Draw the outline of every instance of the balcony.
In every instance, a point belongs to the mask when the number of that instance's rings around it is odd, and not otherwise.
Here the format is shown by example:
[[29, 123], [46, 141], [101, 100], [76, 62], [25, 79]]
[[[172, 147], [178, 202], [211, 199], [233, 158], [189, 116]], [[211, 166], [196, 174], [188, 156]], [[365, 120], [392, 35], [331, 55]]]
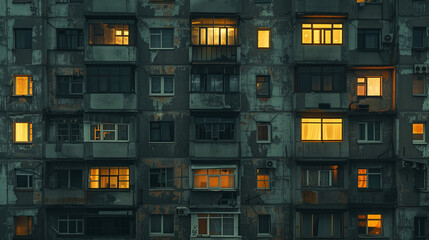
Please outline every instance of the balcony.
[[135, 158], [137, 155], [137, 146], [136, 142], [85, 142], [85, 158]]
[[190, 93], [190, 109], [193, 110], [231, 110], [235, 110], [240, 111], [240, 93]]
[[320, 108], [320, 104], [329, 104], [329, 108], [338, 109], [348, 109], [349, 100], [347, 94], [348, 93], [323, 92], [325, 93], [295, 93], [295, 105], [296, 103], [295, 109], [316, 109]]
[[[296, 157], [310, 157], [317, 158], [324, 157], [343, 158], [347, 158], [349, 155], [349, 149], [348, 142], [344, 141], [345, 142], [304, 142], [298, 141], [300, 142], [296, 142]], [[344, 136], [343, 139], [347, 139], [347, 136]]]
[[83, 49], [80, 50], [82, 51], [76, 50], [71, 50], [73, 51], [67, 50], [48, 50], [48, 57], [49, 65], [59, 65], [70, 66], [79, 65], [83, 63], [84, 59]]
[[212, 191], [208, 190], [204, 191], [196, 191], [194, 190], [190, 192], [190, 207], [193, 208], [240, 208], [240, 198], [235, 190], [225, 191]]
[[195, 13], [239, 13], [240, 11], [240, 1], [238, 0], [190, 0], [190, 12]]
[[135, 14], [136, 12], [136, 6], [137, 8], [136, 0], [85, 0], [85, 14], [88, 15], [96, 13], [117, 13], [123, 15], [128, 15]]
[[304, 0], [300, 1], [296, 1], [296, 12], [319, 12], [333, 13], [337, 13], [341, 11], [343, 9], [348, 9], [344, 5], [348, 4], [343, 1], [339, 0], [331, 0], [327, 1], [319, 0]]
[[296, 193], [296, 203], [299, 204], [347, 204], [348, 200], [348, 195], [346, 190], [340, 189], [336, 188], [338, 189], [305, 189], [297, 190]]
[[104, 46], [90, 45], [85, 47], [85, 62], [93, 62], [91, 61], [99, 62], [107, 61], [123, 62], [136, 62], [136, 46]]
[[49, 159], [66, 158], [83, 158], [84, 156], [84, 144], [82, 143], [48, 143], [46, 144], [45, 145], [45, 157]]
[[50, 205], [83, 205], [85, 200], [84, 199], [85, 197], [84, 190], [80, 189], [55, 189], [45, 188], [44, 193], [44, 198], [45, 204]]
[[87, 205], [106, 206], [118, 205], [123, 206], [130, 206], [134, 205], [134, 191], [132, 190], [125, 190], [127, 191], [121, 190], [112, 191], [102, 190], [88, 190], [87, 193]]
[[137, 94], [125, 94], [117, 93], [111, 94], [105, 93], [90, 93], [84, 95], [84, 99], [83, 104], [85, 110], [126, 110], [135, 111], [137, 108]]
[[215, 141], [205, 142], [195, 141], [190, 143], [190, 157], [215, 158], [237, 158], [239, 151], [239, 143], [235, 142], [221, 141], [217, 142]]
[[241, 48], [238, 46], [199, 46], [195, 45], [189, 48], [190, 52], [190, 58], [192, 62], [240, 62], [240, 58]]
[[372, 204], [389, 205], [393, 205], [397, 204], [397, 200], [396, 190], [392, 189], [386, 189], [382, 190], [360, 190], [352, 192], [348, 192], [350, 197], [349, 202], [352, 204]]

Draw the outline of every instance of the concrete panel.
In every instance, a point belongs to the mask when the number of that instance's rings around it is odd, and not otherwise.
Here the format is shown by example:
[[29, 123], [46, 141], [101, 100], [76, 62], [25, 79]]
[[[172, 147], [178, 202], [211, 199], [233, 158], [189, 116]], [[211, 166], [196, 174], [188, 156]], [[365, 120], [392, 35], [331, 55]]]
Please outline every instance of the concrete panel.
[[73, 205], [79, 204], [78, 205], [84, 204], [84, 191], [79, 189], [55, 189], [45, 188], [44, 191], [44, 198], [45, 204], [52, 205], [62, 205], [66, 204]]
[[111, 191], [102, 190], [98, 191], [88, 191], [87, 194], [87, 204], [90, 205], [100, 205], [104, 206], [108, 205], [109, 206], [113, 205], [132, 206], [134, 203], [134, 196], [133, 198], [134, 191], [130, 190], [131, 191], [117, 191], [119, 190]]
[[85, 61], [105, 61], [110, 62], [108, 61], [123, 62], [136, 62], [136, 48], [133, 46], [88, 46], [85, 50]]
[[50, 65], [68, 65], [66, 66], [81, 64], [83, 63], [84, 59], [83, 51], [62, 51], [57, 50], [53, 51], [49, 51], [48, 54], [48, 60]]
[[72, 144], [66, 143], [60, 144], [49, 143], [45, 144], [45, 157], [48, 158], [83, 158], [84, 156], [84, 145], [83, 143], [79, 144]]
[[190, 105], [190, 109], [229, 109], [240, 110], [240, 93], [234, 94], [212, 93], [189, 93]]
[[136, 143], [134, 142], [119, 142], [107, 143], [103, 142], [105, 143], [91, 143], [92, 145], [92, 151], [90, 155], [95, 158], [124, 158], [135, 157], [136, 155]]
[[[298, 101], [296, 102], [297, 106], [297, 109], [308, 108], [319, 108], [319, 104], [323, 103], [324, 104], [330, 104], [330, 108], [340, 108], [347, 109], [348, 107], [348, 102], [347, 93], [297, 93], [295, 98], [302, 100], [302, 97], [304, 97], [304, 101]], [[304, 103], [304, 106], [302, 106], [302, 103]]]
[[329, 12], [327, 13], [340, 12], [341, 10], [348, 9], [343, 5], [347, 5], [348, 4], [343, 1], [341, 1], [341, 9], [340, 7], [339, 0], [326, 1], [314, 0], [304, 0], [302, 1], [295, 1], [297, 5], [296, 8], [296, 12]]
[[[302, 60], [311, 61], [341, 61], [342, 59], [341, 52], [342, 46], [313, 45], [302, 45], [302, 51], [303, 55], [302, 56]], [[346, 38], [344, 36], [343, 34], [343, 38]]]
[[335, 157], [339, 158], [348, 157], [348, 143], [344, 142], [296, 142], [296, 157]]
[[84, 94], [84, 108], [94, 110], [135, 110], [137, 107], [137, 94]]
[[202, 142], [195, 142], [190, 144], [190, 156], [195, 157], [221, 157], [228, 158], [238, 157], [238, 154], [239, 144], [235, 142], [208, 142], [210, 143]]
[[136, 11], [136, 0], [91, 0], [86, 3], [87, 4], [86, 9], [87, 12], [100, 13], [135, 13]]
[[350, 193], [350, 197], [349, 202], [353, 204], [396, 204], [397, 202], [397, 196], [395, 191], [389, 191], [387, 190], [383, 191], [379, 190], [381, 191], [361, 191]]
[[[240, 12], [240, 1], [238, 0], [190, 0], [190, 11], [193, 12], [198, 12], [203, 13], [201, 12], [214, 13], [236, 13]], [[206, 6], [211, 6], [209, 7]]]
[[348, 196], [347, 191], [345, 190], [333, 189], [331, 190], [297, 190], [296, 193], [296, 203], [299, 204], [347, 204]]

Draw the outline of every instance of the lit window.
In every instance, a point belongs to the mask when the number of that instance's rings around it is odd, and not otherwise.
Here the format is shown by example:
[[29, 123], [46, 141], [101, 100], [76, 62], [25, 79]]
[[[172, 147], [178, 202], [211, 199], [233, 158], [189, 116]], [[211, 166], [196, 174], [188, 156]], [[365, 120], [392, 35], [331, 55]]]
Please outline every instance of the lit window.
[[151, 76], [150, 79], [150, 95], [153, 95], [170, 96], [174, 95], [174, 80], [173, 76]]
[[16, 188], [19, 189], [32, 189], [33, 187], [33, 176], [32, 172], [28, 171], [18, 170], [16, 172]]
[[81, 29], [57, 29], [57, 48], [60, 49], [76, 49], [83, 48], [83, 30]]
[[301, 214], [302, 218], [301, 223], [301, 237], [306, 238], [342, 238], [344, 230], [343, 218], [343, 214], [331, 214], [327, 213], [323, 214]]
[[316, 118], [302, 118], [301, 123], [301, 140], [304, 141], [342, 141], [342, 119], [334, 119], [322, 118], [324, 119]]
[[416, 96], [425, 96], [425, 88], [426, 90], [425, 81], [425, 76], [423, 75], [414, 75], [413, 78], [413, 95]]
[[307, 187], [333, 187], [331, 186], [339, 187], [341, 179], [339, 175], [340, 173], [339, 168], [336, 164], [332, 166], [321, 166], [307, 167], [303, 167], [301, 172], [302, 176], [302, 186]]
[[32, 217], [30, 216], [16, 216], [14, 217], [15, 223], [15, 236], [31, 236], [32, 234]]
[[31, 143], [32, 141], [32, 123], [24, 122], [14, 122], [14, 143]]
[[270, 97], [270, 76], [257, 76], [257, 83], [256, 87], [257, 93], [257, 97]]
[[412, 47], [415, 48], [423, 48], [425, 47], [426, 31], [426, 27], [413, 27], [413, 32]]
[[258, 235], [270, 235], [271, 233], [271, 215], [258, 215]]
[[74, 123], [62, 121], [63, 122], [57, 122], [56, 125], [57, 129], [56, 133], [56, 138], [57, 142], [68, 143], [72, 143], [81, 142], [82, 140], [82, 125], [78, 123]]
[[83, 234], [83, 218], [82, 216], [70, 215], [63, 215], [58, 217], [58, 233], [61, 234], [68, 234], [72, 235]]
[[87, 91], [90, 93], [133, 93], [135, 85], [134, 76], [134, 71], [133, 67], [129, 66], [107, 65], [93, 65], [87, 67]]
[[92, 45], [133, 45], [132, 40], [133, 28], [131, 24], [117, 24], [111, 23], [113, 24], [105, 23], [89, 23], [89, 44]]
[[150, 142], [174, 142], [174, 121], [156, 121], [154, 122], [150, 122]]
[[65, 76], [57, 76], [56, 89], [56, 96], [59, 97], [63, 97], [78, 96], [83, 94], [83, 77]]
[[233, 140], [235, 132], [234, 131], [235, 123], [235, 119], [231, 118], [195, 118], [196, 128], [196, 140], [222, 141], [223, 140]]
[[237, 35], [238, 37], [237, 21], [236, 19], [228, 18], [199, 18], [195, 19], [192, 19], [192, 45], [237, 45]]
[[174, 29], [172, 28], [151, 28], [150, 31], [150, 49], [173, 49], [174, 47]]
[[83, 180], [82, 175], [82, 170], [78, 169], [64, 169], [60, 170], [57, 170], [57, 180], [58, 178], [57, 184], [57, 188], [69, 188], [67, 189], [74, 188], [78, 189], [82, 188], [82, 184]]
[[424, 123], [414, 123], [412, 124], [413, 130], [413, 142], [414, 144], [425, 143], [425, 127]]
[[302, 44], [326, 45], [337, 44], [342, 44], [342, 32], [343, 24], [302, 24]]
[[270, 123], [257, 123], [257, 143], [270, 143], [271, 139], [271, 127]]
[[15, 49], [32, 49], [32, 29], [14, 29], [15, 35]]
[[426, 230], [425, 232], [426, 224], [426, 217], [415, 217], [414, 220], [414, 236], [417, 237], [422, 237], [423, 240], [426, 235]]
[[150, 189], [155, 189], [172, 188], [174, 184], [173, 172], [173, 168], [159, 168], [155, 169], [150, 169]]
[[378, 50], [380, 45], [380, 39], [379, 41], [380, 31], [379, 29], [358, 29], [358, 49], [361, 50]]
[[371, 169], [358, 169], [358, 188], [379, 189], [381, 188], [381, 169], [377, 168], [373, 168]]
[[414, 175], [414, 184], [415, 188], [419, 190], [423, 190], [426, 189], [426, 170], [415, 170]]
[[270, 189], [270, 178], [268, 169], [257, 169], [257, 189]]
[[215, 67], [217, 68], [209, 67], [192, 67], [191, 84], [191, 92], [203, 92], [226, 93], [239, 92], [239, 68], [235, 67]]
[[89, 187], [95, 189], [100, 188], [129, 189], [129, 167], [108, 167], [106, 168], [90, 168]]
[[230, 236], [234, 235], [235, 223], [234, 214], [197, 214], [198, 222], [198, 235], [204, 235], [209, 236], [213, 235], [224, 236]]
[[381, 140], [381, 123], [379, 122], [366, 122], [364, 123], [358, 123], [358, 142], [380, 142]]
[[194, 181], [194, 189], [234, 189], [235, 185], [234, 184], [234, 175], [235, 169], [193, 169]]
[[357, 0], [357, 3], [381, 3], [382, 0]]
[[32, 76], [30, 75], [14, 75], [14, 82], [13, 95], [16, 96], [32, 96], [33, 94], [33, 85]]
[[365, 215], [358, 215], [358, 232], [359, 234], [370, 235], [381, 235], [382, 233], [382, 215], [380, 214], [367, 214]]
[[258, 48], [270, 48], [270, 29], [258, 29]]
[[305, 92], [309, 93], [312, 92], [341, 92], [345, 91], [345, 67], [327, 66], [298, 66], [296, 73], [296, 90], [299, 92]]
[[127, 124], [102, 123], [104, 124], [91, 124], [90, 127], [90, 140], [93, 141], [129, 141], [129, 128], [128, 124]]
[[158, 235], [167, 234], [174, 234], [174, 215], [150, 215], [150, 234]]
[[381, 84], [381, 77], [366, 77], [364, 78], [357, 78], [357, 96], [380, 96], [382, 95]]

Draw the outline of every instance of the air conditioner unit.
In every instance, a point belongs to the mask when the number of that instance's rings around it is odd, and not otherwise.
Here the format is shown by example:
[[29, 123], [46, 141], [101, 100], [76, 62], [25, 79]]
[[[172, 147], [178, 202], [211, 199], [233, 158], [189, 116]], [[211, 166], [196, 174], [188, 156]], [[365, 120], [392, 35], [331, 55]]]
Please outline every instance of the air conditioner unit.
[[382, 39], [384, 43], [392, 43], [393, 41], [393, 33], [387, 33], [389, 34], [384, 34], [383, 39]]
[[265, 164], [266, 168], [276, 168], [277, 166], [277, 164], [275, 160], [266, 160]]
[[416, 163], [411, 161], [403, 161], [402, 164], [403, 167], [410, 168], [416, 168]]
[[419, 74], [428, 73], [429, 71], [428, 67], [429, 67], [428, 65], [422, 64], [415, 64], [414, 67], [414, 72], [415, 74]]
[[187, 216], [189, 213], [189, 208], [187, 207], [177, 207], [176, 210], [177, 215], [180, 216]]

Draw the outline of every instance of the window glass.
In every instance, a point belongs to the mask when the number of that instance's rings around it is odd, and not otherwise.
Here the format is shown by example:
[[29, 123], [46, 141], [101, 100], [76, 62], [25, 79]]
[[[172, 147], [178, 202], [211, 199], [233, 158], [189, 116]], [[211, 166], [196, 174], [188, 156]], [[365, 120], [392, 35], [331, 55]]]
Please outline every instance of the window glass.
[[173, 168], [161, 168], [159, 169], [150, 169], [150, 187], [151, 189], [162, 188], [172, 188], [174, 183], [173, 174]]
[[423, 142], [425, 141], [424, 124], [425, 123], [414, 123], [412, 124], [413, 138], [413, 142]]
[[218, 93], [239, 92], [239, 75], [238, 77], [239, 69], [236, 67], [193, 67], [191, 75], [191, 92], [214, 92]]
[[342, 44], [342, 30], [343, 24], [302, 24], [302, 44], [328, 45], [335, 44]]
[[151, 28], [150, 31], [150, 48], [153, 49], [172, 49], [174, 46], [174, 29], [172, 28]]
[[129, 189], [129, 167], [111, 167], [109, 168], [91, 168], [89, 176], [89, 188], [112, 188]]
[[365, 50], [378, 50], [379, 48], [380, 42], [379, 38], [380, 34], [380, 30], [378, 29], [358, 29], [358, 49]]
[[357, 79], [357, 96], [382, 96], [381, 91], [382, 93], [381, 86], [381, 82], [382, 78], [380, 77], [362, 77]]
[[424, 44], [426, 32], [426, 28], [424, 27], [415, 27], [413, 28], [413, 32], [412, 47], [415, 48], [421, 48], [425, 47]]
[[382, 222], [382, 218], [381, 214], [370, 214], [366, 215], [358, 215], [358, 232], [359, 234], [372, 235], [379, 235], [381, 234]]
[[323, 118], [325, 119], [315, 118], [302, 118], [301, 123], [301, 141], [342, 141], [342, 119], [331, 119]]
[[16, 216], [14, 217], [15, 223], [15, 236], [31, 236], [32, 234], [32, 217], [30, 216]]
[[366, 188], [379, 189], [382, 187], [381, 182], [381, 170], [377, 168], [372, 168], [374, 169], [358, 169], [358, 188]]
[[420, 96], [418, 95], [424, 96], [425, 94], [426, 87], [425, 84], [425, 76], [423, 75], [414, 75], [413, 78], [413, 95]]
[[343, 214], [332, 214], [326, 213], [324, 214], [301, 214], [302, 220], [301, 225], [301, 236], [305, 238], [339, 238], [343, 237]]
[[15, 49], [31, 49], [32, 47], [32, 29], [15, 29]]
[[237, 45], [237, 19], [215, 18], [197, 18], [192, 20], [192, 45], [210, 45], [214, 46], [225, 45]]
[[174, 142], [174, 122], [172, 121], [160, 121], [158, 122], [151, 122], [150, 125], [150, 142]]
[[235, 132], [234, 133], [235, 122], [233, 118], [195, 118], [196, 128], [196, 140], [207, 140], [211, 141], [228, 140], [233, 140]]
[[257, 169], [257, 189], [268, 189], [270, 188], [269, 173], [268, 169]]
[[134, 78], [134, 69], [130, 66], [107, 66], [95, 65], [93, 66], [88, 66], [87, 78], [88, 90], [89, 93], [129, 93], [134, 92], [134, 85], [135, 87]]
[[259, 29], [258, 32], [258, 48], [270, 48], [270, 29]]
[[89, 44], [92, 45], [133, 45], [132, 38], [134, 29], [133, 25], [129, 24], [117, 24], [113, 23], [89, 23]]
[[270, 234], [270, 228], [271, 216], [269, 215], [258, 215], [258, 234]]
[[232, 189], [234, 188], [234, 175], [235, 169], [193, 169], [194, 179], [194, 189]]
[[83, 48], [83, 30], [81, 29], [57, 29], [57, 48], [60, 49], [74, 49]]
[[316, 66], [298, 66], [296, 73], [296, 91], [301, 92], [341, 92], [345, 91], [345, 69], [342, 67], [338, 67], [322, 66], [324, 67]]
[[270, 95], [270, 76], [257, 76], [257, 96], [260, 97], [269, 97]]
[[83, 218], [82, 216], [72, 215], [60, 215], [58, 218], [58, 233], [63, 234], [83, 234]]
[[108, 237], [115, 236], [119, 236], [123, 237], [132, 235], [131, 231], [132, 227], [135, 223], [134, 222], [133, 217], [123, 216], [106, 216], [98, 217], [87, 216], [85, 219], [85, 236], [98, 236], [96, 237], [104, 236]]
[[380, 142], [381, 140], [381, 123], [379, 122], [366, 122], [364, 123], [358, 123], [358, 142]]
[[32, 123], [18, 122], [14, 122], [14, 142], [17, 143], [28, 143], [32, 142]]
[[257, 123], [257, 142], [270, 142], [270, 133], [271, 129], [270, 128], [270, 124], [268, 123]]
[[33, 85], [32, 76], [30, 75], [14, 75], [14, 90], [13, 95], [16, 96], [32, 96], [33, 94]]

